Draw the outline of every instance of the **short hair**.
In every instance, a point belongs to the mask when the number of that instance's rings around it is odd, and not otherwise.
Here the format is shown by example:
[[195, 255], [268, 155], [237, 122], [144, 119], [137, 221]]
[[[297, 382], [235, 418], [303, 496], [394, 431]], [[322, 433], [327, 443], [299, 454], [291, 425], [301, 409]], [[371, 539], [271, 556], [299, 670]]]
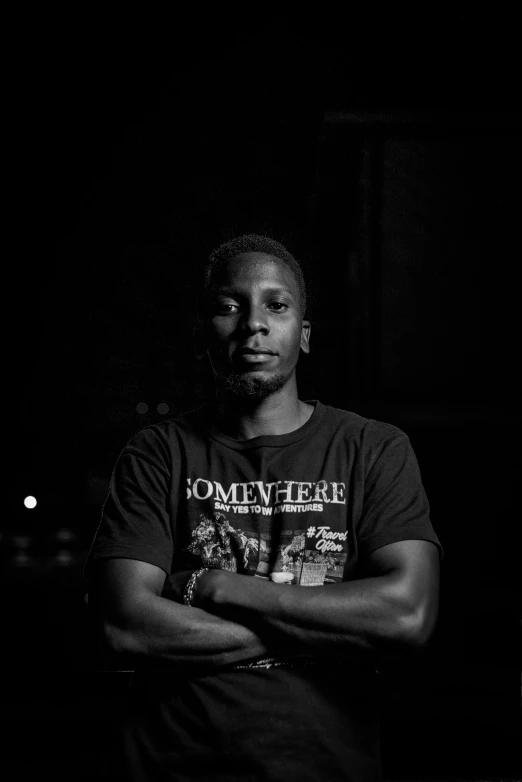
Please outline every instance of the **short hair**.
[[307, 299], [306, 285], [302, 268], [298, 260], [279, 242], [267, 236], [255, 234], [246, 234], [227, 241], [212, 251], [203, 272], [203, 301], [206, 301], [212, 284], [212, 279], [217, 270], [233, 257], [247, 252], [262, 252], [273, 256], [287, 265], [293, 274], [298, 286], [301, 308], [303, 317], [306, 311]]

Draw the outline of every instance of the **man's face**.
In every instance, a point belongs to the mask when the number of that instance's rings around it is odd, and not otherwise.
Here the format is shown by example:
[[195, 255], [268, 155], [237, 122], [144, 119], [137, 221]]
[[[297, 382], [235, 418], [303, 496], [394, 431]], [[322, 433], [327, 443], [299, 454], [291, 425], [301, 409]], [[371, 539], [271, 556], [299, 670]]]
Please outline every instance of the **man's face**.
[[270, 255], [259, 252], [249, 252], [234, 256], [214, 276], [207, 319], [207, 350], [218, 383], [230, 393], [242, 397], [261, 399], [282, 388], [295, 377], [295, 369], [300, 351], [309, 352], [310, 324], [302, 319], [298, 284], [291, 270], [285, 263]]

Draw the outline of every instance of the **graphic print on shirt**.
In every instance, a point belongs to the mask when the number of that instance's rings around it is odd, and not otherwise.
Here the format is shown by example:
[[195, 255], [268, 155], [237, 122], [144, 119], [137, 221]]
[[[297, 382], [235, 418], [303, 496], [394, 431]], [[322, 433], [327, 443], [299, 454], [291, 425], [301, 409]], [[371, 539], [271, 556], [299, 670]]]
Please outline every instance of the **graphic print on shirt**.
[[[306, 482], [290, 481], [233, 483], [225, 489], [219, 482], [202, 479], [187, 479], [187, 499], [201, 509], [195, 518], [191, 512], [191, 539], [186, 551], [197, 558], [201, 565], [216, 567], [285, 583], [313, 586], [342, 581], [348, 554], [348, 531], [346, 526], [345, 487], [344, 482]], [[328, 510], [327, 521], [320, 517]]]
[[188, 551], [193, 554], [199, 555], [202, 566], [214, 567], [236, 572], [244, 572], [248, 569], [249, 555], [251, 550], [257, 551], [259, 547], [258, 541], [253, 538], [249, 538], [240, 530], [236, 530], [232, 527], [223, 513], [215, 513], [211, 519], [202, 514], [200, 516], [200, 523], [192, 532], [192, 542], [188, 547]]

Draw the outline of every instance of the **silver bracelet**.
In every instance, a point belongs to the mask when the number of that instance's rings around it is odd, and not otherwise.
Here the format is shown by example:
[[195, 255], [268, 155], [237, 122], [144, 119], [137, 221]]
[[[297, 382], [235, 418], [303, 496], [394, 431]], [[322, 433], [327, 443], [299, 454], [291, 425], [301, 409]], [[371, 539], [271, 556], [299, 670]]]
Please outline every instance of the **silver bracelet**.
[[192, 608], [192, 601], [195, 584], [198, 577], [204, 572], [211, 569], [208, 567], [202, 567], [197, 570], [193, 572], [186, 584], [183, 595], [183, 603], [188, 606]]

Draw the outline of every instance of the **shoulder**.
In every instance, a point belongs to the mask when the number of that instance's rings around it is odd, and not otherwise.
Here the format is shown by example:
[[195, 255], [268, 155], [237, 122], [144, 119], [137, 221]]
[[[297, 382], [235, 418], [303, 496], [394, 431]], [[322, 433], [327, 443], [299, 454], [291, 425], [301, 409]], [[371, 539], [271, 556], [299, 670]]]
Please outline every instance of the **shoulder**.
[[183, 442], [205, 438], [201, 421], [200, 409], [196, 409], [145, 427], [134, 434], [125, 445], [122, 451], [122, 455], [129, 455], [140, 456], [144, 458], [170, 457], [174, 451], [178, 451], [183, 448]]
[[346, 437], [360, 441], [361, 445], [372, 450], [378, 449], [397, 442], [409, 443], [408, 435], [395, 425], [360, 415], [355, 412], [324, 405], [324, 415], [323, 419], [324, 425]]
[[354, 412], [340, 409], [326, 405], [322, 425], [324, 436], [335, 453], [339, 455], [347, 453], [364, 465], [364, 470], [367, 475], [374, 468], [379, 469], [395, 467], [399, 468], [415, 462], [415, 456], [408, 435], [397, 426], [380, 420], [365, 417]]

